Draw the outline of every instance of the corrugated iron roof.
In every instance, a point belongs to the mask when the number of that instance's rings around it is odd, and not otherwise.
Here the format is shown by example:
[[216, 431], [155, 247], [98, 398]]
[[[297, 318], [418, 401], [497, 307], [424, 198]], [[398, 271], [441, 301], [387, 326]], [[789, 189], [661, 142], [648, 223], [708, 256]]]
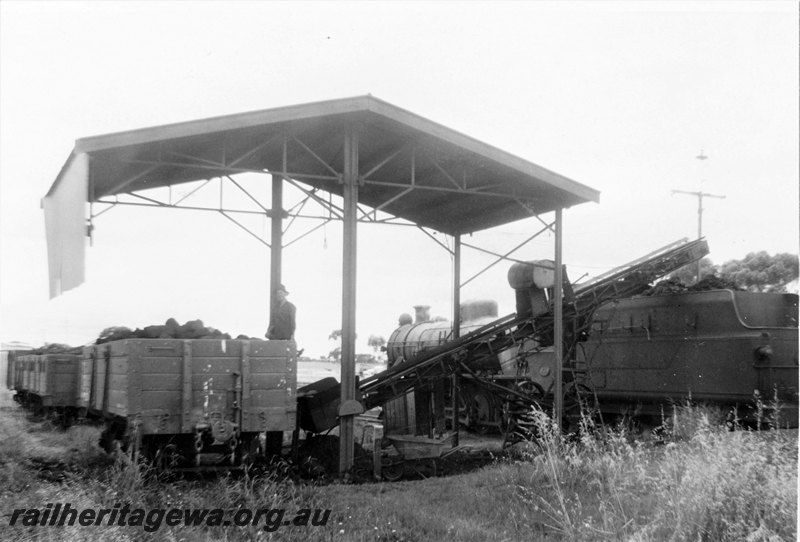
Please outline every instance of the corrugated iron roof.
[[251, 171], [279, 174], [322, 190], [341, 195], [344, 131], [350, 126], [359, 132], [359, 170], [362, 183], [358, 192], [359, 203], [445, 233], [456, 234], [478, 231], [549, 211], [599, 199], [599, 192], [540, 166], [373, 97], [362, 96], [210, 118], [78, 139], [70, 158], [49, 192], [53, 193], [72, 160], [81, 155], [88, 155], [89, 202], [106, 196]]

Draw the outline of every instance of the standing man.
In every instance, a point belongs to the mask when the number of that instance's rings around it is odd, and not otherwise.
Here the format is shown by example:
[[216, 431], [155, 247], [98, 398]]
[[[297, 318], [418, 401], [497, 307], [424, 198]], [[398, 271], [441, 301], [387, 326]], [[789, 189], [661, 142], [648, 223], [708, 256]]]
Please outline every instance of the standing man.
[[288, 292], [282, 284], [275, 290], [277, 301], [271, 313], [270, 323], [266, 334], [266, 338], [272, 340], [294, 340], [294, 336], [296, 324], [295, 320], [296, 312], [296, 308], [291, 302], [287, 301]]

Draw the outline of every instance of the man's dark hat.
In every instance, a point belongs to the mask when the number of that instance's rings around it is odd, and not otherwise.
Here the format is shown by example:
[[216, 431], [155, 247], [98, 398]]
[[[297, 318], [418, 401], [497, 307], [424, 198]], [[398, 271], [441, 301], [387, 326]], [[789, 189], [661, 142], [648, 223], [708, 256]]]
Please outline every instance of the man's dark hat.
[[283, 284], [279, 284], [275, 291], [278, 292], [278, 291], [282, 291], [287, 294], [289, 293], [288, 291]]

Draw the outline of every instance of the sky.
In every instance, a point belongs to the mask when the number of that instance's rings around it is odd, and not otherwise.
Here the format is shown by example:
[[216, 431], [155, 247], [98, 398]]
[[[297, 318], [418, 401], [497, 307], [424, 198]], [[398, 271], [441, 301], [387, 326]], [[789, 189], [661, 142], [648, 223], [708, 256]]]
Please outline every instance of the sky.
[[[49, 300], [44, 219], [40, 203], [79, 138], [215, 116], [369, 94], [516, 155], [600, 191], [600, 202], [578, 205], [564, 212], [564, 260], [571, 278], [599, 274], [678, 239], [697, 236], [697, 197], [672, 194], [673, 189], [724, 195], [726, 199], [704, 199], [703, 229], [715, 263], [741, 258], [751, 251], [798, 253], [799, 110], [798, 6], [796, 2], [242, 2], [44, 2], [0, 0], [0, 340], [7, 342], [86, 344], [109, 326], [144, 327], [174, 317], [180, 322], [196, 319], [233, 335], [263, 336], [267, 325], [269, 250], [219, 215], [156, 209], [114, 209], [96, 219], [85, 284]], [[429, 304], [433, 315], [450, 316], [452, 263], [448, 254], [427, 236], [411, 228], [368, 226], [358, 228], [357, 352], [366, 352], [369, 335], [389, 337], [402, 313], [419, 304]], [[341, 227], [334, 222], [285, 249], [283, 279], [298, 310], [297, 346], [313, 356], [327, 354], [335, 345], [328, 334], [341, 327]], [[502, 263], [463, 287], [461, 299], [495, 299], [501, 316], [514, 311], [513, 292], [505, 281], [509, 263]], [[505, 253], [541, 227], [533, 218], [477, 234], [463, 241]], [[524, 260], [552, 258], [552, 236], [542, 236], [513, 255]], [[462, 277], [469, 278], [494, 258], [464, 248]]]

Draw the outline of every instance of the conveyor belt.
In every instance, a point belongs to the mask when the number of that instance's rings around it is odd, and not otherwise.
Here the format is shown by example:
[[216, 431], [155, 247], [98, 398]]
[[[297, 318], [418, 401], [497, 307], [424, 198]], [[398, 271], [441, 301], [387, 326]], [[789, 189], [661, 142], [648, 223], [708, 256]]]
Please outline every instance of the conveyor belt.
[[[519, 318], [514, 314], [507, 315], [455, 340], [447, 342], [421, 353], [361, 382], [360, 387], [366, 407], [370, 408], [402, 395], [419, 384], [453, 374], [461, 368], [469, 369], [471, 365], [477, 366], [488, 356], [493, 356], [527, 339], [535, 339], [542, 345], [553, 344], [554, 309], [549, 311], [535, 317]], [[580, 330], [584, 329], [598, 306], [614, 299], [636, 295], [648, 288], [651, 282], [673, 271], [698, 260], [708, 253], [707, 242], [701, 239], [690, 242], [684, 239], [666, 246], [643, 257], [628, 263], [573, 289], [567, 287], [563, 303], [563, 316], [566, 333], [572, 334], [568, 340], [575, 341]]]
[[420, 383], [452, 374], [460, 367], [460, 363], [467, 360], [474, 362], [487, 356], [493, 356], [523, 339], [529, 332], [523, 334], [520, 330], [526, 328], [524, 324], [532, 322], [532, 318], [517, 318], [514, 313], [492, 322], [455, 340], [447, 342], [428, 350], [387, 370], [362, 381], [360, 387], [367, 408], [379, 405], [391, 399], [402, 395]]

